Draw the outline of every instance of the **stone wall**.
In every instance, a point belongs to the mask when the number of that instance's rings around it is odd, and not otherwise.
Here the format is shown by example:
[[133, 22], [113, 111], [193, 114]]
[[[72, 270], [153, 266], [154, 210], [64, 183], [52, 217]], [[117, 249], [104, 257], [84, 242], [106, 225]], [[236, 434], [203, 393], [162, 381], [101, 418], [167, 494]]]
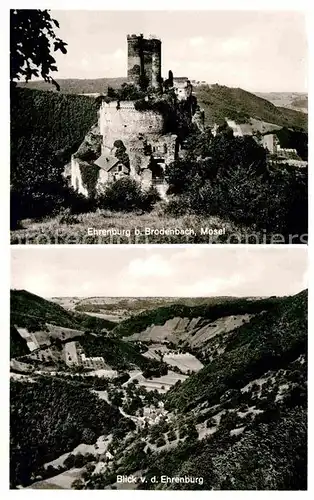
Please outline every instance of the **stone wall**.
[[106, 147], [112, 148], [115, 140], [122, 140], [126, 145], [131, 140], [137, 137], [141, 134], [148, 138], [151, 135], [162, 135], [164, 127], [164, 118], [160, 113], [153, 111], [137, 111], [134, 106], [134, 102], [126, 101], [120, 103], [120, 108], [117, 107], [117, 102], [112, 102], [108, 104], [104, 102], [100, 108], [99, 117], [99, 124], [100, 132], [103, 137], [103, 148]]
[[[163, 134], [164, 126], [164, 118], [161, 113], [149, 110], [145, 111], [136, 110], [132, 101], [118, 102], [102, 103], [99, 114], [99, 132], [102, 137], [101, 153], [114, 155], [114, 141], [122, 141], [130, 161], [130, 171], [120, 173], [124, 175], [129, 173], [130, 177], [141, 183], [143, 188], [147, 189], [153, 184], [164, 198], [167, 187], [162, 172], [177, 156], [178, 150], [178, 143], [176, 134]], [[71, 184], [77, 192], [87, 197], [92, 196], [99, 188], [114, 180], [114, 169], [109, 172], [101, 168], [94, 176], [94, 169], [98, 167], [79, 158], [74, 154], [71, 160]], [[161, 175], [159, 179], [155, 169], [152, 175], [151, 166], [151, 161], [160, 169]], [[85, 170], [91, 169], [91, 174], [84, 182]], [[87, 184], [87, 180], [95, 182], [92, 187]]]

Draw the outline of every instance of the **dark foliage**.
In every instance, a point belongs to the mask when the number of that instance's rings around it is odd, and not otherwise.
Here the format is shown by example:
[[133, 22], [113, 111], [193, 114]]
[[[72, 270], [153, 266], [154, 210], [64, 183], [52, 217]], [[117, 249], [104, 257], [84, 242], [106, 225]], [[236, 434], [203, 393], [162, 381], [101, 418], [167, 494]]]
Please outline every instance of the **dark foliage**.
[[61, 207], [71, 207], [73, 213], [87, 211], [91, 204], [69, 189], [63, 176], [64, 167], [87, 132], [97, 118], [97, 110], [93, 100], [82, 96], [70, 96], [45, 92], [17, 89], [12, 89], [11, 94], [11, 224], [13, 228], [18, 224], [18, 220], [29, 217], [40, 217], [57, 213]]
[[55, 34], [55, 30], [60, 27], [58, 21], [52, 18], [48, 10], [11, 9], [10, 14], [10, 75], [11, 81], [23, 79], [28, 81], [35, 77], [41, 76], [45, 82], [52, 83], [59, 91], [59, 84], [52, 78], [51, 72], [57, 72], [56, 62], [51, 53], [60, 50], [63, 54], [67, 54], [66, 43]]
[[167, 471], [167, 476], [192, 477], [203, 478], [203, 484], [179, 484], [167, 485], [167, 489], [218, 490], [305, 490], [307, 486], [307, 458], [306, 445], [307, 433], [305, 409], [297, 406], [292, 410], [284, 410], [279, 417], [264, 423], [256, 421], [245, 434], [241, 440], [230, 437], [228, 427], [222, 423], [219, 432], [212, 437], [200, 441], [186, 440], [174, 449], [150, 456], [150, 466], [147, 473], [148, 478], [154, 475], [158, 478]]
[[165, 169], [170, 186], [169, 193], [180, 195], [179, 200], [173, 200], [166, 211], [177, 216], [178, 205], [184, 206], [186, 210], [203, 215], [216, 215], [239, 224], [244, 224], [253, 230], [279, 234], [286, 240], [291, 235], [298, 235], [294, 242], [300, 242], [307, 233], [308, 223], [308, 215], [307, 170], [281, 165], [268, 165], [265, 149], [259, 145], [250, 137], [235, 137], [226, 129], [214, 137], [208, 132], [191, 134], [184, 143], [186, 150], [185, 159], [176, 161]]
[[70, 383], [57, 380], [43, 379], [31, 384], [16, 382], [11, 382], [10, 449], [10, 474], [11, 486], [14, 487], [19, 484], [25, 485], [29, 484], [32, 474], [38, 467], [64, 453], [71, 450], [84, 440], [87, 434], [96, 436], [109, 433], [113, 427], [117, 425], [122, 417], [117, 410], [87, 390]]
[[97, 165], [84, 162], [80, 162], [80, 171], [83, 185], [87, 190], [89, 197], [94, 198], [96, 195], [96, 185], [98, 180], [100, 168]]
[[26, 343], [24, 339], [22, 339], [15, 327], [11, 324], [10, 331], [10, 359], [29, 354], [29, 350]]
[[282, 148], [289, 148], [296, 149], [299, 156], [304, 160], [308, 160], [308, 136], [305, 132], [301, 131], [297, 131], [286, 128], [288, 127], [283, 127], [283, 128], [274, 132], [280, 140], [280, 144]]
[[118, 339], [100, 335], [96, 336], [94, 335], [86, 334], [78, 339], [87, 356], [100, 356], [104, 357], [106, 363], [108, 363], [113, 369], [122, 370], [130, 369], [134, 367], [143, 369], [147, 366], [158, 367], [159, 363], [144, 357], [136, 346]]
[[160, 198], [155, 188], [152, 188], [147, 191], [143, 191], [138, 183], [133, 179], [127, 176], [124, 177], [105, 187], [103, 192], [98, 196], [97, 205], [101, 208], [106, 208], [115, 211], [129, 212], [137, 210], [150, 211], [153, 207], [153, 206]]

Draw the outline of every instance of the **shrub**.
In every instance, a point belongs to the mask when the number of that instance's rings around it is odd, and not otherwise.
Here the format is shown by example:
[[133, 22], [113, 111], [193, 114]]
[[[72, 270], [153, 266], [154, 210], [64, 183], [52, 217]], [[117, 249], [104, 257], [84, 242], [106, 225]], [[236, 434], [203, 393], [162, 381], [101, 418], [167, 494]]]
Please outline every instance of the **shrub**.
[[60, 213], [59, 214], [59, 223], [62, 224], [73, 224], [78, 222], [78, 218], [74, 215], [71, 214], [71, 210], [68, 206], [68, 208], [61, 209]]
[[164, 436], [161, 436], [157, 439], [156, 443], [156, 447], [158, 448], [164, 446], [166, 443]]
[[100, 208], [106, 208], [115, 211], [130, 212], [135, 210], [150, 211], [155, 203], [160, 199], [158, 193], [154, 187], [152, 187], [147, 191], [142, 191], [140, 185], [133, 179], [127, 176], [117, 180], [108, 186], [104, 186], [103, 191], [99, 193], [97, 203]]
[[118, 211], [129, 212], [141, 208], [142, 202], [142, 193], [139, 184], [134, 180], [128, 177], [124, 177], [105, 187], [103, 193], [99, 195], [98, 204], [101, 208], [107, 208], [114, 211]]
[[164, 208], [164, 212], [168, 215], [170, 215], [176, 217], [182, 216], [186, 214], [189, 207], [189, 200], [186, 196], [182, 195], [182, 196], [170, 196], [167, 204]]

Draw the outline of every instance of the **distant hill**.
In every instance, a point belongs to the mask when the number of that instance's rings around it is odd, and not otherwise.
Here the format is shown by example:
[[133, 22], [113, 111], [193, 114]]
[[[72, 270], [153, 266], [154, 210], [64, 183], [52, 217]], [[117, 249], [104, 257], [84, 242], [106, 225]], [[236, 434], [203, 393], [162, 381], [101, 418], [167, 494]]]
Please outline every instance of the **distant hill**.
[[[107, 91], [108, 87], [117, 88], [128, 81], [126, 77], [118, 77], [114, 78], [83, 79], [58, 79], [56, 80], [60, 86], [60, 92], [67, 94], [83, 94], [103, 93]], [[55, 86], [40, 80], [36, 81], [31, 81], [27, 83], [24, 82], [18, 83], [18, 87], [39, 90], [50, 91], [58, 93]]]
[[192, 408], [204, 401], [209, 401], [213, 404], [218, 401], [222, 394], [229, 389], [235, 389], [261, 376], [268, 370], [277, 370], [307, 351], [307, 291], [304, 291], [295, 296], [279, 299], [272, 309], [254, 318], [249, 322], [240, 327], [224, 346], [224, 352], [218, 356], [216, 360], [209, 364], [182, 384], [180, 388], [169, 392], [169, 402], [181, 410], [185, 408]]
[[240, 123], [246, 122], [250, 117], [259, 120], [281, 126], [296, 128], [307, 129], [307, 115], [299, 112], [276, 106], [267, 100], [240, 88], [232, 88], [216, 84], [209, 86], [203, 86], [195, 88], [195, 94], [198, 100], [199, 105], [204, 108], [206, 120], [209, 126], [215, 122], [219, 124], [224, 121], [225, 117], [234, 119]]
[[[245, 122], [249, 117], [277, 125], [296, 128], [307, 129], [307, 118], [306, 114], [298, 111], [275, 105], [267, 99], [266, 94], [254, 94], [246, 91], [240, 88], [235, 88], [214, 84], [195, 87], [194, 91], [200, 105], [205, 111], [206, 121], [209, 126], [215, 122], [219, 124], [227, 117]], [[115, 88], [119, 87], [128, 80], [122, 76], [115, 78], [85, 79], [60, 79], [58, 82], [61, 88], [61, 93], [72, 94], [84, 94], [103, 93], [107, 91], [108, 86]], [[31, 89], [44, 90], [49, 90], [56, 92], [55, 87], [42, 81], [33, 81], [26, 84], [19, 83], [19, 86]]]
[[136, 314], [163, 306], [168, 306], [172, 304], [181, 304], [191, 306], [206, 304], [216, 304], [225, 300], [237, 300], [230, 297], [202, 297], [191, 298], [167, 297], [103, 297], [54, 297], [50, 299], [67, 309], [93, 314], [101, 316], [106, 316], [114, 318], [118, 321], [124, 320], [130, 316]]
[[275, 306], [279, 299], [271, 298], [257, 300], [244, 298], [224, 297], [201, 299], [203, 303], [200, 305], [188, 305], [184, 303], [176, 303], [143, 312], [119, 323], [113, 330], [113, 334], [120, 337], [127, 337], [133, 334], [139, 334], [151, 326], [162, 325], [173, 318], [184, 318], [188, 319], [199, 318], [210, 321], [214, 321], [219, 318], [235, 315], [252, 314], [260, 313], [261, 311], [270, 309]]
[[308, 112], [308, 96], [306, 93], [292, 92], [266, 92], [262, 93], [257, 91], [256, 95], [271, 102], [276, 106], [288, 108], [306, 113]]
[[11, 290], [10, 315], [11, 325], [15, 325], [27, 328], [31, 331], [37, 331], [45, 328], [45, 323], [50, 323], [61, 327], [70, 328], [81, 330], [98, 330], [105, 329], [110, 330], [116, 323], [99, 318], [93, 317], [83, 314], [71, 312], [66, 310], [57, 304], [24, 290]]
[[[77, 339], [84, 349], [87, 356], [102, 356], [107, 364], [113, 369], [142, 368], [149, 366], [157, 366], [157, 363], [142, 356], [137, 348], [116, 338], [112, 338], [106, 334], [114, 327], [115, 323], [104, 319], [66, 310], [59, 305], [24, 290], [11, 290], [11, 312], [10, 316], [11, 326], [10, 338], [11, 358], [27, 355], [29, 351], [25, 340], [17, 331], [16, 327], [24, 328], [31, 332], [37, 332], [36, 336], [43, 350], [57, 337], [63, 343], [68, 340]], [[61, 347], [57, 345], [57, 351]], [[50, 359], [54, 359], [53, 354]]]

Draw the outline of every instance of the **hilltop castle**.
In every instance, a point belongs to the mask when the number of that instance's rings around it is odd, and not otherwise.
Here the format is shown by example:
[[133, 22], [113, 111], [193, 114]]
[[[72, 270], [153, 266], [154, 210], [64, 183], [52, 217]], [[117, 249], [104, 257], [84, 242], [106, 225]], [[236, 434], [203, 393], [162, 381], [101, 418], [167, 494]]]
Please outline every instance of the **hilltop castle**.
[[146, 96], [140, 100], [116, 100], [103, 99], [99, 111], [98, 123], [89, 131], [80, 147], [71, 160], [71, 185], [80, 193], [86, 196], [93, 196], [105, 185], [124, 176], [129, 176], [139, 182], [144, 190], [154, 185], [163, 199], [168, 188], [165, 177], [165, 167], [173, 162], [178, 156], [180, 147], [174, 118], [180, 106], [184, 111], [184, 119], [191, 123], [194, 119], [197, 126], [202, 127], [202, 115], [197, 108], [192, 86], [189, 80], [184, 77], [175, 78], [170, 70], [168, 79], [163, 81], [161, 75], [161, 41], [153, 37], [146, 39], [141, 35], [127, 35], [128, 59], [127, 70], [128, 82]]

